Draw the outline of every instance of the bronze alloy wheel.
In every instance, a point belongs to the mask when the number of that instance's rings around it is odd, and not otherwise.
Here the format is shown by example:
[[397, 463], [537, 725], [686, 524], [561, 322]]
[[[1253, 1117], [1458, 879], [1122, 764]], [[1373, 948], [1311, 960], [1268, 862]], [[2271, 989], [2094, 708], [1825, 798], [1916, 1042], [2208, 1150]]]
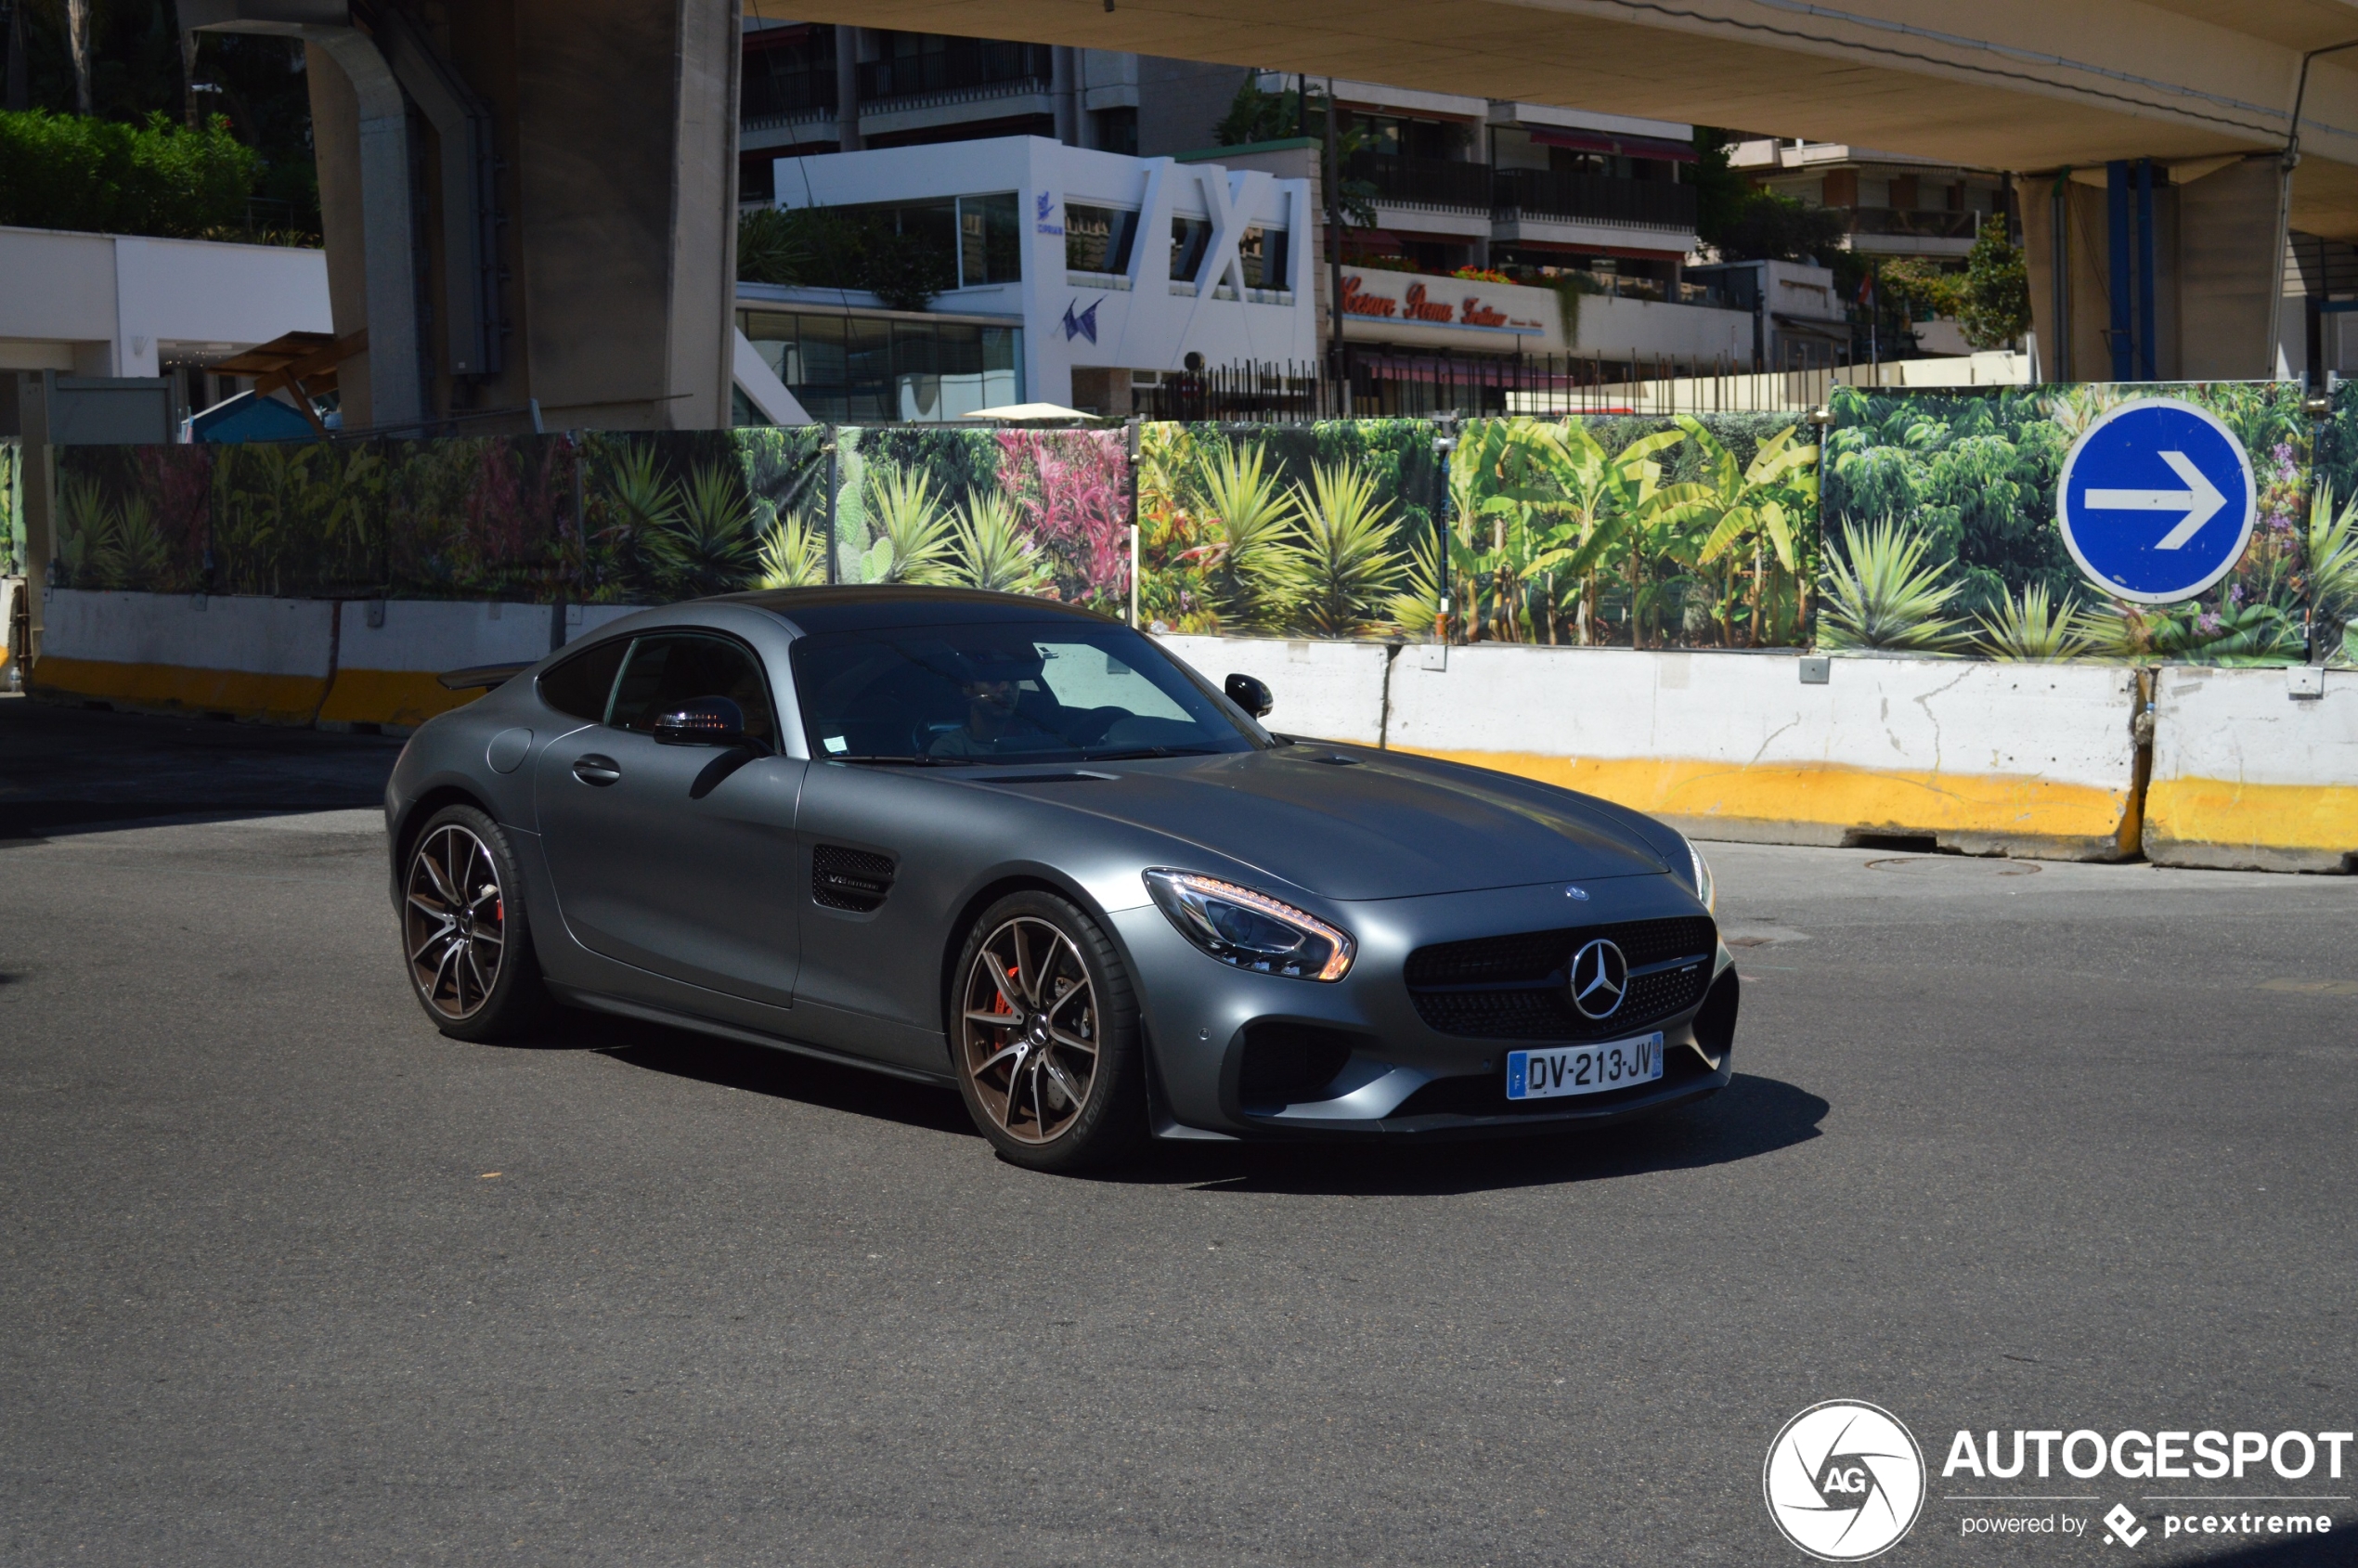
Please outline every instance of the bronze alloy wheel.
[[404, 901], [404, 936], [414, 984], [426, 1007], [438, 1017], [455, 1022], [470, 1019], [486, 1006], [499, 978], [507, 937], [506, 907], [497, 861], [483, 839], [462, 823], [446, 822], [430, 829], [412, 851]]
[[1011, 1141], [1036, 1146], [1053, 1142], [1069, 1129], [1087, 1105], [1098, 1072], [1101, 1026], [1098, 1001], [1085, 964], [1070, 938], [1044, 919], [1020, 914], [993, 929], [975, 952], [962, 987], [961, 1059], [965, 1072], [985, 1111]]

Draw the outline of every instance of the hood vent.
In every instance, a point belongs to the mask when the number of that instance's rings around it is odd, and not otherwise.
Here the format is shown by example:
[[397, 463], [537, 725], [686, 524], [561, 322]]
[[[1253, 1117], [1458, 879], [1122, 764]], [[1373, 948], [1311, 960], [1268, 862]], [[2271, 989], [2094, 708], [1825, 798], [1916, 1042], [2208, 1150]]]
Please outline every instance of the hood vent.
[[894, 880], [895, 862], [890, 856], [837, 846], [820, 845], [813, 848], [811, 892], [814, 901], [823, 907], [862, 913], [874, 912], [884, 903]]

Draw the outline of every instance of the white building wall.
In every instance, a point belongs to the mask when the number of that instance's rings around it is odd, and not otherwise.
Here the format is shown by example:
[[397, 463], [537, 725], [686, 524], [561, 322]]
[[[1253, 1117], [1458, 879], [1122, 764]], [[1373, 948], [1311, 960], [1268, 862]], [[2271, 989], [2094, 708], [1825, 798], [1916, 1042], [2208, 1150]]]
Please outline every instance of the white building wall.
[[[952, 290], [934, 302], [942, 312], [1021, 316], [1027, 395], [1039, 401], [1069, 402], [1075, 367], [1177, 370], [1191, 352], [1211, 364], [1309, 360], [1316, 354], [1316, 321], [1309, 275], [1314, 240], [1309, 182], [1209, 164], [1129, 157], [1022, 136], [809, 157], [778, 179], [781, 206], [865, 204], [1016, 191], [1023, 248], [1021, 282]], [[1067, 273], [1064, 218], [1069, 201], [1139, 212], [1128, 270], [1121, 276]], [[1289, 290], [1245, 292], [1236, 248], [1245, 229], [1251, 225], [1288, 228]], [[1170, 278], [1170, 227], [1174, 214], [1207, 219], [1213, 229], [1199, 281]]]
[[331, 331], [325, 252], [295, 248], [0, 227], [0, 369], [58, 369], [89, 375], [155, 376], [162, 356], [176, 348], [227, 354], [295, 330]]

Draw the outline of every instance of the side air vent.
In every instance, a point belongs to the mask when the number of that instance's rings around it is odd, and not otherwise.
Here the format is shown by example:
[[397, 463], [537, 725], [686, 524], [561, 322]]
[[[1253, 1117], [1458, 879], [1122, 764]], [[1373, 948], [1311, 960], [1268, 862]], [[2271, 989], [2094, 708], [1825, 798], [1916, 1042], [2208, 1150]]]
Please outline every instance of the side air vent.
[[822, 844], [812, 851], [812, 898], [822, 907], [864, 913], [882, 907], [894, 878], [894, 861], [887, 855]]

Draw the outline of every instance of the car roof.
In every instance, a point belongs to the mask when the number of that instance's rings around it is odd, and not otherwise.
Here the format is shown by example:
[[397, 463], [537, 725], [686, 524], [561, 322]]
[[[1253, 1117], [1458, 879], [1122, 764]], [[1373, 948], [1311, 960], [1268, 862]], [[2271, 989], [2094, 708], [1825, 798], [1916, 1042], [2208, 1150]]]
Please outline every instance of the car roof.
[[745, 604], [771, 612], [806, 632], [827, 632], [899, 627], [1031, 622], [1062, 618], [1099, 625], [1120, 624], [1094, 612], [1049, 599], [966, 589], [890, 585], [863, 585], [764, 590], [722, 596], [711, 602]]

